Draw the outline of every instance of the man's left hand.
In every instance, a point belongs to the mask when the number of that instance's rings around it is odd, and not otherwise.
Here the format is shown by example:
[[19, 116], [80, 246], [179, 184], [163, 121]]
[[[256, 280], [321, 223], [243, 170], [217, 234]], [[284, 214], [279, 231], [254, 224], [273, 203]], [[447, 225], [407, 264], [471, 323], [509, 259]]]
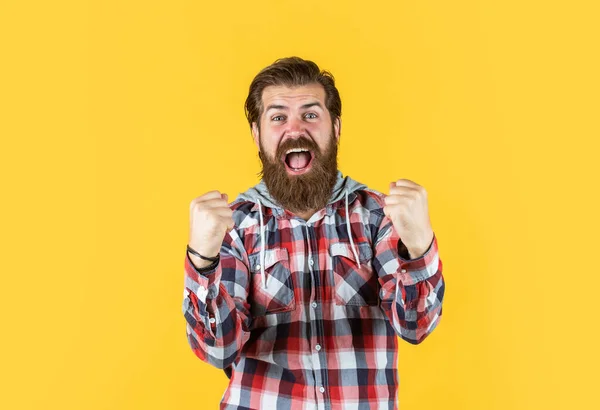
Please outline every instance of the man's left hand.
[[395, 182], [390, 183], [390, 193], [385, 198], [384, 214], [392, 221], [394, 228], [400, 237], [401, 241], [406, 247], [412, 259], [422, 256], [429, 247], [433, 239], [433, 231], [431, 225], [428, 211], [427, 194], [425, 188], [407, 179], [400, 179]]

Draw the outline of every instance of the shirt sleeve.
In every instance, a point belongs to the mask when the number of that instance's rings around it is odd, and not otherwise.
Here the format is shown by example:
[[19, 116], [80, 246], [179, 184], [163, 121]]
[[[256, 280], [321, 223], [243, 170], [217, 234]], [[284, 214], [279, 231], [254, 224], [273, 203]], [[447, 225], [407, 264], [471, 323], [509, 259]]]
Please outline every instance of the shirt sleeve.
[[442, 314], [442, 305], [445, 288], [445, 283], [442, 272], [442, 262], [439, 256], [437, 241], [435, 233], [428, 249], [422, 256], [409, 260], [409, 255], [400, 238], [393, 227], [391, 220], [382, 214], [378, 214], [377, 233], [374, 245], [373, 267], [377, 272], [380, 288], [379, 294], [382, 309], [398, 335], [403, 339], [413, 344], [419, 344], [435, 329], [439, 322]]
[[225, 369], [235, 361], [248, 338], [251, 319], [248, 301], [249, 275], [247, 253], [235, 229], [225, 236], [219, 255], [218, 262], [202, 269], [196, 269], [186, 252], [184, 263], [184, 286], [182, 311], [186, 321], [186, 332], [189, 345], [198, 358], [218, 368]]

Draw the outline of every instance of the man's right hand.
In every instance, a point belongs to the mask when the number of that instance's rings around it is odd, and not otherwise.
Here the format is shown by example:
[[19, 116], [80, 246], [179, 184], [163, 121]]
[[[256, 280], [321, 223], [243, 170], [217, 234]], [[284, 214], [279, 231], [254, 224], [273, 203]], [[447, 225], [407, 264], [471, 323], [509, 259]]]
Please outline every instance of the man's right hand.
[[[190, 247], [202, 255], [208, 257], [214, 257], [219, 254], [223, 240], [227, 232], [234, 228], [233, 212], [227, 202], [228, 196], [217, 191], [213, 190], [202, 195], [192, 200], [190, 206], [190, 224], [189, 239], [188, 243]], [[188, 255], [198, 270], [207, 266], [212, 262], [200, 258], [194, 255], [190, 254]]]

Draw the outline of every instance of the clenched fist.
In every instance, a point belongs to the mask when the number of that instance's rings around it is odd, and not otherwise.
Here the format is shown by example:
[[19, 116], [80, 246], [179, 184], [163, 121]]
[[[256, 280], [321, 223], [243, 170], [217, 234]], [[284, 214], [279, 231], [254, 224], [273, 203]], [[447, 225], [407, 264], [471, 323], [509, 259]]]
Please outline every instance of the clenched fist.
[[[192, 200], [190, 206], [190, 226], [188, 245], [202, 255], [208, 257], [214, 257], [219, 254], [223, 240], [227, 232], [234, 228], [233, 212], [228, 205], [227, 198], [227, 194], [222, 194], [218, 191], [214, 190]], [[194, 263], [197, 268], [202, 268], [212, 263], [190, 254], [190, 258]]]
[[432, 241], [434, 236], [430, 221], [428, 210], [427, 193], [423, 187], [407, 179], [401, 179], [394, 182], [390, 183], [390, 194], [385, 197], [384, 213], [391, 221], [402, 242], [406, 247], [412, 259], [422, 256], [428, 248]]

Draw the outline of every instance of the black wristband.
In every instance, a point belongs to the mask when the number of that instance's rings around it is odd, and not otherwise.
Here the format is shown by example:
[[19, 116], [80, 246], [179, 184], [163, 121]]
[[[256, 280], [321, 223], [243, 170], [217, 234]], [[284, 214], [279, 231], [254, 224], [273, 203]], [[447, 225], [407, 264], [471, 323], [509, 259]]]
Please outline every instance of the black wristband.
[[219, 259], [219, 255], [218, 253], [216, 257], [206, 257], [200, 254], [189, 246], [189, 243], [187, 246], [187, 251], [196, 256], [204, 260], [210, 261], [213, 262], [217, 261]]

